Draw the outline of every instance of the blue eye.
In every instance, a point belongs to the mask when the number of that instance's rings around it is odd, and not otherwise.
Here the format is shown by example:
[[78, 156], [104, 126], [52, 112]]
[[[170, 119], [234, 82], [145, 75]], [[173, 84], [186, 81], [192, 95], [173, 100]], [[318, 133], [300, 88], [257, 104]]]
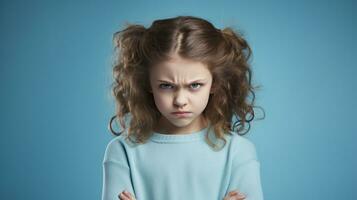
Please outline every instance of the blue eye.
[[166, 87], [160, 87], [163, 86], [172, 86], [169, 84], [161, 84], [160, 83], [159, 88], [164, 89], [169, 89]]
[[197, 89], [201, 87], [203, 84], [199, 83], [193, 83], [192, 85], [191, 83], [191, 87], [193, 85], [197, 85], [201, 86], [197, 88], [198, 87], [194, 87], [193, 89]]
[[[159, 87], [161, 89], [171, 89], [175, 86], [170, 85], [172, 84], [162, 83], [164, 84], [160, 84]], [[205, 84], [197, 83], [193, 83], [189, 86], [191, 86], [191, 89], [197, 90], [198, 89]]]

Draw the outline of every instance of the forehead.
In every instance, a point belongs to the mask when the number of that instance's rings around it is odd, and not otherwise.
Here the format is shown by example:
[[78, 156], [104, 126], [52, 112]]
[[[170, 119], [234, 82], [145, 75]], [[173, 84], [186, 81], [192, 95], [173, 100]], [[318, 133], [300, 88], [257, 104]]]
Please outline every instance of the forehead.
[[198, 75], [206, 77], [211, 75], [208, 68], [204, 63], [185, 59], [177, 58], [175, 58], [170, 60], [155, 64], [150, 70], [153, 77], [166, 77], [174, 79], [177, 78], [186, 78], [195, 77]]

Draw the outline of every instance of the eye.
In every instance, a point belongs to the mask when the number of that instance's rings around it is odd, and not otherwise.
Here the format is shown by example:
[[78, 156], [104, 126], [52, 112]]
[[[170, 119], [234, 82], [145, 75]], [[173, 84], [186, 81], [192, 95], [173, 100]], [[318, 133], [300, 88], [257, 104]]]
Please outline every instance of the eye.
[[[164, 84], [160, 84], [159, 87], [161, 89], [171, 89], [175, 86], [170, 85], [172, 84], [162, 83]], [[192, 89], [196, 90], [200, 88], [200, 87], [204, 85], [205, 84], [197, 83], [193, 83], [190, 85]]]
[[[169, 89], [171, 88], [165, 86], [168, 86], [173, 87], [169, 84], [161, 84], [160, 83], [159, 88], [164, 89]], [[165, 87], [162, 87], [163, 86]]]
[[198, 87], [193, 87], [193, 89], [197, 89], [201, 87], [202, 86], [204, 85], [200, 83], [192, 83], [191, 86], [200, 86]]

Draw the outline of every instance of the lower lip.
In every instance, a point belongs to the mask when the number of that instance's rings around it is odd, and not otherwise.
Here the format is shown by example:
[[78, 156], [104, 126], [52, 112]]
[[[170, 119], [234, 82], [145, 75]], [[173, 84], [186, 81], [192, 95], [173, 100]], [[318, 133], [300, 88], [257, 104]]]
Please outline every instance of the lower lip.
[[180, 117], [187, 117], [192, 114], [188, 112], [189, 113], [173, 113], [173, 115]]

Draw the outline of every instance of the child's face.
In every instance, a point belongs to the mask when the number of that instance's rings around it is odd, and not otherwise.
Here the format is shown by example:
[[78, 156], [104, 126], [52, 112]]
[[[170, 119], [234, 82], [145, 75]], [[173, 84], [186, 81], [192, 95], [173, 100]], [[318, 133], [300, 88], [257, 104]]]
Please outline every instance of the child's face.
[[[162, 117], [159, 122], [159, 127], [157, 127], [160, 131], [164, 131], [173, 134], [186, 133], [201, 129], [201, 128], [205, 127], [204, 120], [201, 114], [204, 110], [206, 108], [211, 90], [212, 76], [207, 67], [203, 63], [177, 58], [164, 62], [154, 66], [150, 69], [150, 83], [156, 106], [161, 113]], [[177, 111], [191, 112], [183, 116], [176, 115], [172, 113]]]

